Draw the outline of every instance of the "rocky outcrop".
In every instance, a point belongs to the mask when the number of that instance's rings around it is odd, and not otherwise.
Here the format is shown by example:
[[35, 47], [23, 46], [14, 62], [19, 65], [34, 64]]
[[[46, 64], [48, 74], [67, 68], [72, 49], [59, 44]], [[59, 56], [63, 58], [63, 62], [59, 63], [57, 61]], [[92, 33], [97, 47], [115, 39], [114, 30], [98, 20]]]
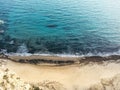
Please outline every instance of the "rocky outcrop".
[[24, 82], [19, 78], [21, 77], [19, 77], [14, 73], [9, 70], [10, 69], [4, 68], [0, 68], [0, 90], [32, 90], [32, 86], [31, 85]]
[[62, 84], [58, 82], [54, 81], [45, 81], [41, 83], [33, 84], [33, 86], [34, 90], [36, 89], [41, 90], [66, 90], [68, 89], [64, 88]]
[[99, 83], [92, 86], [87, 90], [120, 90], [120, 74], [115, 75], [114, 77], [106, 79], [101, 79], [101, 81]]
[[13, 72], [6, 68], [0, 67], [0, 90], [67, 90], [62, 86], [63, 85], [59, 83], [54, 81], [46, 81], [42, 83], [32, 84], [27, 83], [20, 79], [20, 77], [18, 76]]

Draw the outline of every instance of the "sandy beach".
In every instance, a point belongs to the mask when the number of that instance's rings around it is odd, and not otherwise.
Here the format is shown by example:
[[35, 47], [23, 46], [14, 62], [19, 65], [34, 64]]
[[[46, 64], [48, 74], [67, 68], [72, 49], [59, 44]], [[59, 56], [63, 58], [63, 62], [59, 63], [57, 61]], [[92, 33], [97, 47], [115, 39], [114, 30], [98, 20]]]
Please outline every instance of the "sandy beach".
[[120, 90], [120, 0], [0, 0], [0, 90]]
[[[120, 88], [120, 70], [120, 66], [119, 59], [115, 61], [112, 60], [108, 61], [103, 61], [102, 63], [98, 63], [92, 62], [85, 64], [76, 63], [74, 64], [60, 66], [62, 65], [48, 64], [47, 65], [42, 63], [43, 64], [38, 64], [38, 65], [26, 63], [14, 62], [10, 60], [7, 60], [4, 66], [9, 69], [13, 71], [25, 82], [35, 84], [37, 85], [38, 83], [41, 84], [45, 83], [46, 82], [54, 82], [54, 83], [55, 87], [57, 85], [55, 83], [59, 83], [60, 86], [59, 89], [57, 86], [57, 89], [41, 89], [44, 90], [63, 90], [63, 89], [68, 90], [119, 90]], [[60, 87], [62, 87], [62, 89], [61, 89]], [[42, 56], [41, 58], [43, 58]]]

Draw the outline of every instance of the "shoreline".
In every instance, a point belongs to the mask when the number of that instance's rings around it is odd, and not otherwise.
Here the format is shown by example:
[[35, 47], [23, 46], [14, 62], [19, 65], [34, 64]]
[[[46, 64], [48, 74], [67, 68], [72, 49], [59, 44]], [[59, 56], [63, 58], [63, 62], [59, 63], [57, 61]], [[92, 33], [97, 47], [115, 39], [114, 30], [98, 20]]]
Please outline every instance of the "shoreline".
[[48, 65], [46, 64], [51, 65], [55, 65], [62, 66], [67, 65], [82, 64], [96, 63], [101, 64], [106, 61], [114, 61], [112, 62], [116, 61], [117, 63], [120, 62], [119, 59], [120, 59], [120, 55], [113, 55], [104, 57], [98, 56], [93, 56], [79, 57], [67, 57], [53, 56], [42, 56], [38, 55], [24, 56], [4, 56], [4, 55], [2, 56], [6, 59], [8, 59], [12, 61], [22, 63], [26, 63], [38, 65], [45, 65], [43, 64]]

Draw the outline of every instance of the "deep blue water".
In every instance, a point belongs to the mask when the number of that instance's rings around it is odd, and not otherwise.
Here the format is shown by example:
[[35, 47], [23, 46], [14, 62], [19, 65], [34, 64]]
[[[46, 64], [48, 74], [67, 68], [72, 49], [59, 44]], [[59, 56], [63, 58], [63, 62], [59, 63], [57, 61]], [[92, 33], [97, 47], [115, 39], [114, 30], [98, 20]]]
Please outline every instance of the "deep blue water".
[[1, 50], [6, 49], [8, 53], [9, 52], [17, 52], [21, 53], [25, 52], [34, 53], [45, 53], [64, 54], [62, 53], [71, 54], [77, 54], [81, 55], [83, 54], [94, 53], [92, 54], [96, 55], [99, 53], [112, 53], [114, 54], [115, 52], [120, 53], [120, 0], [0, 0], [0, 20], [2, 20], [6, 23], [0, 25], [0, 30], [4, 30], [5, 32], [4, 33], [0, 33], [0, 48]]

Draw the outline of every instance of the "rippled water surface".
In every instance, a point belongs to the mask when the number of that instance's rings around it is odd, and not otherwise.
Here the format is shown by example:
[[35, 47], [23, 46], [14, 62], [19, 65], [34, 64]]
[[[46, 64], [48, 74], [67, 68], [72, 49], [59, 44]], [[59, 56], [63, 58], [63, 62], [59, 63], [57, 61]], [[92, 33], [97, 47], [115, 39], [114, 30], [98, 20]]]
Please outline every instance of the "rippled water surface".
[[45, 53], [64, 54], [62, 53], [71, 54], [80, 54], [78, 55], [92, 53], [96, 55], [99, 53], [111, 53], [115, 52], [120, 54], [120, 1], [118, 0], [0, 0], [0, 20], [4, 20], [5, 23], [0, 25], [0, 31], [4, 30], [4, 32], [0, 33], [0, 47], [2, 50], [5, 49], [9, 52], [17, 52], [21, 53], [25, 52], [34, 53]]

